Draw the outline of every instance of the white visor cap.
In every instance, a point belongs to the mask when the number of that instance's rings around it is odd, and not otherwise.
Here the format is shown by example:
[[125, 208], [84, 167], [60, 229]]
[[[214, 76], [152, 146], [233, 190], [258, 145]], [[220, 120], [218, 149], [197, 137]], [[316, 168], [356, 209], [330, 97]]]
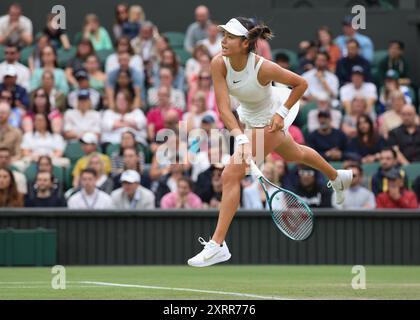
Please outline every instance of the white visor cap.
[[229, 22], [224, 25], [219, 25], [218, 27], [226, 31], [231, 34], [235, 35], [236, 36], [242, 36], [247, 37], [248, 35], [248, 31], [237, 19], [233, 18], [229, 21]]

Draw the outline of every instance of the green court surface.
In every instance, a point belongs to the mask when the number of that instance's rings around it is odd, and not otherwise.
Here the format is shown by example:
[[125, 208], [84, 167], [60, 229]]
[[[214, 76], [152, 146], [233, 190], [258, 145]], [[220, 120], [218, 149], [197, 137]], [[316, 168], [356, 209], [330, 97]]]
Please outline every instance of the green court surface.
[[51, 268], [0, 268], [0, 300], [13, 299], [180, 299], [207, 299], [211, 300], [228, 299], [373, 299], [420, 299], [420, 267], [366, 266], [366, 290], [356, 290], [352, 289], [352, 266], [238, 266], [230, 265], [199, 269], [182, 266], [146, 266], [108, 267], [67, 267], [65, 272], [66, 280], [66, 290], [52, 289], [53, 274]]

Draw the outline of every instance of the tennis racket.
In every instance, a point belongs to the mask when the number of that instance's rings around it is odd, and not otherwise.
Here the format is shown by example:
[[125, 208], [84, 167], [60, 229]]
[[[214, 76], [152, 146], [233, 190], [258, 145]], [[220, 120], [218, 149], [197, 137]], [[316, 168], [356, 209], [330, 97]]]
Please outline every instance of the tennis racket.
[[[266, 178], [264, 176], [253, 160], [250, 160], [250, 166], [251, 172], [260, 182], [266, 195], [266, 197], [273, 220], [277, 227], [290, 239], [298, 241], [302, 241], [307, 239], [312, 235], [314, 223], [314, 217], [312, 212], [308, 205], [298, 196], [292, 192], [275, 185]], [[267, 188], [267, 184], [276, 190], [270, 195]]]

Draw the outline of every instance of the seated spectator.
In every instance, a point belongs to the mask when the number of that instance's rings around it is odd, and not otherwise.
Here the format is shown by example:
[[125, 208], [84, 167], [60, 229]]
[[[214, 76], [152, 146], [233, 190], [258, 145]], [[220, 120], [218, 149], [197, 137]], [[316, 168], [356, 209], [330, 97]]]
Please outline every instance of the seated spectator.
[[340, 49], [343, 57], [347, 57], [346, 56], [350, 55], [347, 45], [348, 41], [354, 39], [360, 45], [361, 55], [363, 58], [370, 62], [373, 61], [374, 55], [374, 46], [372, 40], [368, 37], [357, 32], [358, 31], [352, 27], [353, 16], [346, 16], [342, 23], [342, 28], [343, 34], [339, 36], [335, 39], [335, 42]]
[[208, 108], [206, 98], [206, 93], [202, 91], [197, 91], [194, 96], [191, 107], [189, 112], [185, 113], [183, 116], [183, 121], [185, 121], [187, 126], [187, 131], [190, 132], [191, 130], [200, 128], [203, 117], [208, 116], [213, 117], [215, 123], [217, 122], [218, 118], [216, 113]]
[[388, 179], [385, 174], [391, 170], [395, 168], [401, 171], [401, 175], [405, 181], [405, 186], [409, 185], [408, 184], [408, 180], [404, 170], [402, 170], [398, 163], [396, 150], [388, 147], [385, 147], [381, 150], [379, 158], [380, 166], [375, 174], [371, 177], [370, 181], [370, 185], [372, 192], [376, 195], [383, 192], [387, 192], [389, 183]]
[[382, 85], [387, 73], [390, 69], [394, 70], [399, 73], [400, 79], [400, 83], [404, 85], [410, 85], [411, 82], [408, 76], [408, 67], [406, 59], [404, 56], [404, 52], [405, 46], [403, 42], [398, 40], [393, 40], [389, 42], [388, 50], [388, 54], [379, 62], [378, 66], [378, 70], [379, 80]]
[[0, 148], [6, 148], [10, 150], [11, 154], [11, 161], [13, 162], [21, 158], [21, 150], [20, 145], [21, 147], [22, 134], [20, 130], [9, 125], [9, 119], [11, 112], [10, 105], [6, 102], [0, 100], [0, 132], [2, 133], [0, 136]]
[[307, 126], [309, 133], [314, 132], [320, 128], [319, 113], [322, 111], [329, 112], [331, 116], [332, 127], [336, 129], [340, 129], [342, 118], [342, 113], [336, 109], [332, 109], [331, 100], [324, 94], [320, 94], [318, 100], [318, 108], [313, 110], [309, 111], [308, 115]]
[[200, 61], [201, 56], [205, 55], [209, 57], [211, 57], [211, 56], [207, 48], [203, 45], [198, 45], [194, 47], [194, 51], [192, 53], [192, 57], [190, 58], [186, 61], [185, 72], [185, 76], [188, 83], [189, 83], [193, 82], [201, 70]]
[[128, 22], [125, 24], [124, 29], [124, 35], [128, 37], [130, 40], [134, 38], [139, 32], [145, 19], [145, 15], [142, 7], [138, 5], [131, 5], [129, 9], [129, 15]]
[[113, 110], [107, 110], [103, 113], [102, 120], [102, 135], [101, 139], [102, 143], [109, 143], [116, 144], [120, 142], [123, 131], [130, 130], [136, 135], [136, 141], [146, 145], [147, 131], [147, 121], [142, 110], [133, 107], [132, 97], [128, 91], [125, 90], [117, 92], [115, 100], [116, 100], [115, 104], [116, 108]]
[[317, 178], [318, 172], [311, 168], [311, 167], [302, 166], [304, 165], [298, 167], [298, 175], [299, 179], [296, 187], [293, 191], [303, 199], [309, 207], [314, 208], [331, 208], [332, 206], [331, 200], [332, 194], [331, 190], [324, 185], [317, 182]]
[[201, 199], [197, 195], [192, 192], [192, 181], [187, 177], [180, 177], [177, 182], [177, 189], [175, 192], [171, 192], [167, 194], [161, 199], [160, 206], [163, 209], [202, 209], [203, 205]]
[[[160, 87], [159, 70], [160, 68], [165, 67], [170, 69], [172, 73], [173, 77], [172, 87], [173, 87], [182, 91], [185, 91], [185, 75], [184, 68], [180, 64], [177, 57], [175, 52], [171, 49], [167, 49], [163, 51], [161, 60], [159, 68], [154, 68], [154, 78], [153, 82], [155, 87]], [[202, 59], [202, 55], [200, 59]], [[209, 61], [210, 63], [210, 58]]]
[[406, 104], [403, 108], [401, 112], [402, 121], [402, 125], [398, 128], [394, 129], [389, 133], [389, 137], [387, 141], [388, 146], [397, 147], [397, 152], [399, 163], [403, 165], [408, 164], [412, 162], [420, 162], [420, 127], [418, 123], [418, 120], [414, 106]]
[[[198, 175], [197, 181], [194, 186], [194, 193], [198, 195], [202, 201], [205, 207], [210, 208], [215, 208], [219, 209], [222, 195], [222, 180], [221, 176], [224, 168], [224, 164], [220, 163], [214, 163], [206, 170]], [[209, 184], [209, 180], [211, 183]]]
[[19, 62], [20, 54], [18, 46], [13, 44], [8, 43], [4, 49], [4, 53], [5, 59], [4, 61], [0, 63], [0, 79], [4, 79], [5, 74], [11, 64], [15, 68], [16, 72], [17, 80], [16, 78], [16, 83], [28, 91], [30, 88], [30, 76], [31, 78], [30, 70], [24, 65]]
[[354, 66], [359, 66], [363, 69], [364, 75], [364, 79], [367, 83], [372, 81], [370, 65], [369, 61], [367, 60], [359, 54], [360, 48], [358, 41], [351, 39], [347, 41], [347, 54], [337, 62], [336, 74], [340, 82], [340, 87], [347, 83], [351, 82], [352, 72]]
[[102, 209], [112, 209], [113, 205], [111, 196], [104, 192], [96, 188], [96, 180], [97, 178], [95, 170], [88, 168], [81, 171], [80, 179], [81, 183], [81, 191], [79, 191], [70, 197], [67, 202], [69, 209], [87, 209], [91, 210]]
[[166, 114], [173, 110], [178, 113], [178, 120], [182, 118], [182, 110], [179, 109], [173, 106], [170, 101], [170, 93], [168, 88], [163, 86], [158, 89], [158, 105], [150, 110], [147, 114], [147, 118], [148, 136], [149, 141], [155, 141], [156, 134], [162, 129], [166, 127], [164, 122], [164, 118]]
[[144, 65], [151, 63], [156, 62], [157, 58], [157, 52], [156, 45], [157, 35], [155, 34], [156, 28], [151, 21], [145, 21], [142, 25], [139, 32], [135, 37], [131, 39], [130, 44], [133, 49], [135, 54], [141, 56]]
[[342, 122], [341, 129], [349, 139], [356, 137], [357, 133], [357, 122], [360, 117], [365, 114], [368, 114], [368, 109], [366, 101], [363, 97], [356, 96], [352, 100], [349, 111], [345, 114]]
[[208, 50], [211, 56], [212, 57], [216, 56], [222, 49], [221, 45], [222, 37], [219, 31], [218, 26], [218, 25], [214, 23], [210, 23], [207, 27], [207, 37], [204, 39], [197, 42], [197, 45], [204, 45]]
[[18, 208], [24, 206], [24, 202], [23, 195], [18, 191], [14, 176], [11, 170], [6, 168], [0, 168], [0, 207], [5, 208]]
[[177, 163], [175, 162], [168, 165], [163, 168], [159, 177], [154, 177], [151, 171], [151, 177], [154, 181], [151, 190], [155, 193], [156, 201], [156, 207], [159, 207], [163, 196], [171, 192], [175, 192], [177, 189], [177, 182], [182, 176], [187, 176], [188, 172], [187, 166], [182, 163]]
[[100, 61], [96, 55], [92, 54], [87, 57], [84, 65], [87, 73], [88, 73], [89, 85], [89, 87], [97, 91], [100, 95], [104, 95], [105, 90], [106, 76], [106, 75], [101, 69]]
[[313, 148], [319, 152], [327, 161], [342, 161], [344, 157], [344, 153], [346, 149], [347, 145], [347, 139], [343, 132], [340, 130], [333, 128], [331, 122], [331, 113], [328, 111], [319, 111], [318, 116], [320, 128], [310, 134], [308, 138], [308, 144]]
[[123, 53], [129, 53], [129, 68], [133, 69], [140, 73], [144, 73], [144, 68], [143, 61], [140, 55], [135, 54], [134, 50], [131, 45], [130, 38], [126, 37], [122, 37], [117, 40], [116, 48], [116, 52], [109, 55], [106, 60], [105, 65], [105, 72], [108, 74], [113, 71], [121, 68], [119, 61], [119, 55]]
[[43, 88], [39, 88], [34, 91], [31, 97], [30, 107], [29, 108], [22, 120], [22, 128], [24, 133], [28, 132], [32, 132], [34, 129], [34, 122], [36, 114], [43, 114], [47, 116], [51, 124], [51, 129], [53, 133], [61, 134], [63, 126], [63, 117], [60, 112], [56, 109], [52, 110], [50, 102], [48, 98], [47, 94]]
[[55, 50], [52, 46], [48, 45], [42, 49], [41, 54], [41, 60], [42, 64], [41, 68], [35, 69], [31, 77], [31, 82], [30, 84], [31, 90], [35, 90], [37, 88], [41, 86], [42, 81], [42, 77], [45, 71], [49, 71], [53, 73], [54, 77], [55, 88], [64, 94], [68, 94], [69, 88], [66, 76], [64, 71], [57, 67], [58, 58]]
[[384, 85], [380, 90], [380, 99], [381, 107], [385, 110], [389, 110], [390, 101], [390, 97], [393, 92], [397, 91], [402, 92], [404, 96], [407, 103], [410, 104], [412, 103], [414, 97], [412, 97], [409, 87], [402, 85], [400, 85], [399, 80], [399, 75], [397, 71], [393, 70], [389, 70], [386, 74]]
[[[49, 45], [50, 45], [48, 36], [45, 34], [41, 34], [37, 36], [37, 37], [32, 54], [28, 57], [27, 63], [30, 73], [33, 73], [35, 69], [40, 68], [41, 68], [42, 64], [41, 57], [41, 53], [42, 49]], [[29, 75], [27, 84], [28, 85], [24, 87], [28, 90], [30, 90], [30, 75]], [[18, 80], [19, 82], [19, 78], [18, 76]]]
[[25, 16], [22, 15], [22, 9], [20, 5], [16, 3], [14, 3], [9, 6], [8, 14], [4, 15], [0, 17], [0, 44], [4, 44], [9, 42], [21, 46], [27, 46], [32, 44], [33, 40], [32, 31], [33, 33], [33, 26], [31, 20]]
[[115, 104], [114, 100], [115, 94], [119, 89], [123, 88], [123, 85], [120, 83], [121, 79], [119, 79], [120, 73], [124, 73], [129, 76], [124, 81], [124, 85], [128, 89], [128, 84], [132, 84], [132, 88], [134, 95], [134, 101], [133, 103], [135, 107], [143, 107], [143, 103], [145, 100], [145, 86], [144, 78], [143, 74], [139, 72], [135, 69], [129, 66], [130, 56], [128, 52], [123, 52], [118, 55], [118, 59], [120, 67], [111, 71], [110, 73], [107, 73], [107, 77], [106, 92], [108, 98], [109, 104], [111, 109], [115, 108]]
[[305, 47], [302, 57], [299, 59], [298, 74], [303, 74], [311, 70], [315, 67], [315, 61], [317, 56], [318, 50], [318, 49], [315, 44], [316, 43], [310, 42], [309, 43], [307, 47]]
[[100, 134], [100, 114], [96, 111], [91, 109], [90, 95], [88, 90], [80, 90], [78, 94], [78, 101], [76, 109], [71, 109], [66, 111], [64, 115], [64, 137], [68, 140], [78, 140], [87, 132], [92, 132], [98, 135]]
[[413, 181], [412, 188], [416, 195], [418, 200], [420, 199], [420, 176], [419, 176]]
[[388, 179], [388, 190], [377, 195], [376, 200], [378, 209], [392, 209], [396, 208], [403, 209], [415, 209], [419, 208], [419, 203], [415, 193], [406, 189], [404, 186], [403, 176], [401, 174], [400, 170], [396, 169], [392, 169], [383, 175]]
[[377, 100], [377, 89], [375, 84], [366, 82], [364, 80], [364, 71], [362, 67], [358, 66], [354, 66], [352, 69], [351, 82], [343, 86], [340, 90], [340, 97], [341, 103], [346, 113], [350, 113], [351, 105], [352, 102], [355, 97], [363, 98], [366, 102], [366, 106], [367, 110], [365, 112], [370, 114], [375, 112], [374, 107]]
[[88, 163], [91, 157], [99, 154], [104, 163], [104, 168], [107, 175], [111, 173], [111, 162], [108, 156], [104, 154], [97, 152], [98, 140], [96, 134], [90, 132], [86, 132], [80, 140], [81, 148], [85, 155], [77, 161], [75, 165], [72, 173], [73, 177], [73, 187], [78, 187], [79, 183], [80, 172], [84, 169], [88, 167]]
[[83, 28], [83, 38], [91, 41], [95, 51], [104, 50], [110, 50], [113, 48], [111, 39], [106, 29], [100, 25], [99, 17], [95, 14], [88, 14], [85, 18], [85, 24]]
[[[56, 177], [54, 175], [54, 168], [52, 160], [49, 156], [40, 156], [36, 165], [36, 173], [43, 172], [47, 172], [51, 175], [52, 179], [52, 185], [53, 191], [57, 193], [59, 196], [63, 195], [64, 186], [63, 185], [63, 181], [61, 181]], [[36, 184], [36, 177], [28, 179], [28, 192], [27, 192], [29, 197], [34, 197], [36, 194], [37, 185]]]
[[327, 52], [330, 58], [329, 60], [328, 67], [329, 71], [335, 73], [336, 69], [336, 65], [341, 56], [340, 48], [336, 45], [333, 42], [332, 34], [329, 28], [325, 26], [318, 28], [317, 38], [318, 50], [321, 52]]
[[[63, 157], [65, 146], [65, 142], [62, 136], [51, 131], [51, 124], [46, 114], [39, 113], [35, 115], [34, 122], [34, 130], [31, 132], [26, 132], [23, 136], [21, 147], [23, 158], [19, 163], [19, 167], [22, 172], [29, 166], [31, 162], [37, 162], [40, 156], [46, 155], [50, 156], [53, 161], [54, 165], [62, 167], [68, 167], [70, 163], [69, 159]], [[17, 161], [14, 165], [18, 166]]]
[[9, 125], [15, 128], [19, 128], [22, 124], [22, 119], [24, 112], [20, 109], [14, 106], [15, 105], [14, 100], [13, 93], [8, 90], [4, 89], [0, 91], [0, 102], [3, 102], [10, 106], [10, 114], [8, 118], [8, 121]]
[[54, 189], [54, 178], [50, 172], [45, 171], [37, 172], [36, 179], [36, 188], [34, 194], [28, 195], [25, 198], [25, 207], [44, 207], [42, 208], [51, 207], [67, 207], [64, 197], [58, 193], [56, 189]]
[[356, 136], [350, 140], [347, 149], [347, 153], [356, 155], [352, 158], [360, 158], [361, 163], [371, 163], [379, 161], [380, 156], [380, 152], [385, 145], [385, 141], [378, 133], [374, 126], [372, 119], [366, 114], [357, 117], [356, 132]]
[[304, 96], [305, 99], [310, 101], [317, 100], [322, 96], [326, 96], [331, 100], [337, 100], [338, 94], [339, 82], [337, 76], [328, 70], [328, 63], [330, 58], [327, 52], [319, 52], [316, 56], [315, 63], [315, 67], [309, 71], [302, 74], [302, 76], [308, 83], [308, 88], [305, 93]]
[[207, 28], [211, 23], [209, 17], [209, 11], [207, 7], [203, 5], [199, 5], [195, 10], [195, 22], [189, 25], [188, 29], [187, 29], [185, 38], [184, 43], [184, 49], [192, 54], [194, 48], [200, 40], [206, 39], [207, 35]]
[[49, 99], [51, 106], [52, 110], [57, 109], [62, 115], [66, 110], [66, 97], [63, 92], [60, 91], [55, 88], [55, 82], [54, 73], [46, 70], [42, 75], [41, 82], [42, 80], [41, 87], [46, 93]]
[[88, 56], [96, 54], [90, 39], [81, 39], [77, 46], [76, 55], [68, 61], [65, 71], [66, 77], [68, 82], [72, 87], [77, 88], [78, 84], [77, 80], [74, 75], [80, 70], [84, 69], [84, 65]]
[[92, 88], [90, 86], [89, 76], [86, 70], [80, 69], [74, 75], [77, 82], [77, 86], [75, 90], [71, 91], [68, 95], [67, 99], [69, 107], [75, 109], [77, 108], [79, 92], [82, 90], [87, 90], [89, 93], [89, 98], [91, 103], [91, 107], [96, 110], [100, 108], [100, 101], [101, 97], [99, 92]]
[[[280, 52], [281, 53], [277, 53], [275, 57], [274, 62], [280, 66], [281, 67], [287, 70], [291, 70], [290, 60], [288, 55], [284, 53]], [[276, 85], [278, 84], [276, 83], [275, 83]]]
[[128, 19], [129, 17], [129, 8], [128, 4], [122, 3], [120, 3], [116, 5], [114, 13], [115, 13], [115, 22], [113, 26], [113, 34], [115, 39], [117, 39], [121, 37], [122, 36], [126, 35], [124, 32], [129, 21]]
[[[269, 203], [265, 193], [259, 181], [255, 180], [252, 185], [247, 187], [243, 189], [243, 209], [269, 209]], [[265, 177], [270, 181], [277, 185], [278, 183], [278, 178], [276, 175], [276, 169], [274, 165], [270, 162], [266, 162], [263, 166], [262, 171]], [[270, 198], [277, 189], [269, 185], [267, 189]]]
[[27, 189], [27, 180], [24, 174], [18, 171], [15, 167], [11, 165], [11, 153], [9, 149], [1, 146], [0, 151], [0, 168], [8, 169], [12, 170], [12, 171], [19, 193], [23, 194], [27, 194], [28, 190]]
[[113, 190], [114, 190], [113, 179], [108, 176], [110, 175], [105, 172], [105, 164], [100, 154], [94, 154], [89, 158], [87, 167], [95, 170], [97, 178], [96, 181], [96, 186], [98, 189], [103, 191], [110, 195]]
[[205, 96], [207, 109], [212, 111], [218, 113], [216, 102], [216, 98], [213, 86], [212, 80], [211, 73], [206, 71], [200, 71], [198, 77], [198, 81], [194, 84], [191, 85], [188, 91], [187, 102], [187, 110], [190, 111], [193, 103], [193, 99], [195, 95], [198, 91], [204, 92]]
[[402, 123], [401, 111], [406, 103], [405, 95], [400, 91], [396, 91], [391, 94], [390, 99], [390, 109], [386, 111], [378, 118], [378, 123], [380, 134], [386, 139], [388, 139], [389, 132], [394, 129], [400, 126]]
[[43, 34], [47, 35], [50, 43], [57, 49], [62, 48], [66, 50], [70, 49], [71, 45], [71, 44], [67, 35], [64, 29], [57, 26], [55, 20], [54, 22], [55, 14], [51, 13], [50, 12], [47, 16], [46, 26], [43, 30]]
[[340, 205], [337, 205], [335, 199], [335, 193], [333, 193], [333, 197], [332, 202], [334, 207], [338, 209], [351, 210], [358, 209], [373, 210], [376, 206], [375, 195], [369, 190], [362, 185], [363, 179], [363, 168], [359, 165], [352, 165], [344, 167], [353, 171], [353, 179], [349, 189], [344, 191], [345, 199], [344, 203]]
[[153, 192], [141, 186], [140, 183], [141, 178], [138, 172], [133, 170], [125, 170], [121, 176], [121, 181], [122, 187], [113, 191], [111, 195], [115, 209], [120, 209], [143, 209], [141, 210], [154, 209], [155, 207], [155, 196]]
[[[172, 85], [173, 81], [173, 77], [172, 73], [170, 69], [165, 67], [162, 67], [159, 72], [160, 76], [160, 85], [168, 88], [170, 92], [170, 104], [184, 111], [186, 108], [185, 94], [181, 90], [173, 88]], [[159, 87], [150, 87], [147, 92], [147, 99], [149, 107], [155, 107], [158, 103], [158, 91]]]
[[14, 107], [18, 108], [21, 113], [24, 114], [29, 106], [29, 97], [27, 92], [25, 88], [17, 84], [16, 79], [17, 81], [17, 70], [13, 65], [9, 65], [4, 72], [4, 76], [0, 85], [0, 91], [6, 90], [10, 91], [13, 95]]

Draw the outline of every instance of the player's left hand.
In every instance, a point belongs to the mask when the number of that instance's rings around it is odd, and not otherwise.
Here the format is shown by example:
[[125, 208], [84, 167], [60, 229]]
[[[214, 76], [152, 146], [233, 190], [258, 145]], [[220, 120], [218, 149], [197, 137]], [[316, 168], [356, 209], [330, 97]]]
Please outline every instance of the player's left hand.
[[284, 127], [284, 120], [280, 115], [276, 113], [273, 117], [270, 124], [269, 128], [270, 128], [269, 132], [274, 132], [282, 130]]

